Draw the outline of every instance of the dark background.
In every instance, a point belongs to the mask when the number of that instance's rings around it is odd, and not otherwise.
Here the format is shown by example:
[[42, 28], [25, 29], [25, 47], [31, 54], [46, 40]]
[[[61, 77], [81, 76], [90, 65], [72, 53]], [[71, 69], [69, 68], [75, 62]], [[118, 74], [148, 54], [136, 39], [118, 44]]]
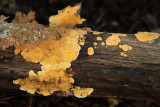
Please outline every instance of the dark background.
[[0, 14], [11, 16], [10, 20], [14, 18], [14, 16], [15, 12], [19, 11], [24, 13], [28, 13], [31, 10], [36, 11], [36, 20], [40, 23], [46, 25], [48, 25], [48, 20], [49, 16], [56, 14], [57, 14], [57, 11], [62, 9], [69, 5], [73, 6], [77, 4], [78, 3], [82, 3], [81, 15], [80, 16], [88, 20], [83, 24], [83, 26], [90, 27], [94, 30], [109, 32], [115, 32], [132, 33], [136, 33], [139, 31], [149, 31], [158, 30], [160, 22], [160, 0], [0, 0]]
[[[69, 5], [72, 6], [76, 5], [78, 3], [82, 3], [81, 13], [81, 17], [88, 20], [78, 27], [89, 27], [94, 30], [105, 32], [109, 32], [130, 33], [136, 33], [139, 31], [145, 31], [160, 32], [159, 25], [160, 27], [160, 0], [0, 0], [0, 15], [11, 16], [7, 20], [9, 23], [14, 17], [16, 12], [19, 11], [27, 14], [31, 10], [36, 12], [36, 20], [40, 23], [48, 26], [49, 22], [48, 21], [49, 16], [57, 14], [57, 11], [62, 9]], [[108, 107], [109, 103], [107, 102], [107, 98], [90, 98], [80, 99], [73, 97], [55, 97], [55, 98], [39, 96], [33, 96], [35, 95], [25, 97], [21, 96], [12, 96], [4, 95], [0, 97], [0, 107], [32, 107], [30, 106], [37, 107], [54, 107], [52, 106], [61, 107]], [[137, 101], [122, 99], [117, 99], [119, 102], [119, 107], [159, 107], [152, 102], [148, 101]]]

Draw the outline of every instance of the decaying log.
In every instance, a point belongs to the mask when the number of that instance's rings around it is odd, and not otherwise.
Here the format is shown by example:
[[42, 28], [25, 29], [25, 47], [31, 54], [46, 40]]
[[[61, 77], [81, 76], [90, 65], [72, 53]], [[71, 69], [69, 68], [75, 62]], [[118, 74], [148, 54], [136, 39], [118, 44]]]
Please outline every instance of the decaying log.
[[[160, 104], [160, 38], [149, 42], [141, 42], [137, 40], [134, 34], [128, 34], [127, 37], [120, 37], [121, 41], [119, 44], [126, 44], [132, 46], [132, 50], [125, 53], [129, 56], [125, 57], [120, 55], [121, 50], [118, 45], [116, 46], [110, 46], [106, 47], [101, 45], [101, 42], [105, 42], [105, 40], [112, 34], [107, 34], [103, 33], [98, 35], [90, 34], [85, 35], [86, 37], [86, 42], [84, 46], [81, 46], [81, 50], [77, 59], [77, 60], [73, 61], [71, 67], [73, 72], [75, 73], [73, 77], [75, 81], [74, 85], [84, 87], [90, 87], [94, 88], [93, 93], [89, 96], [94, 97], [111, 97], [142, 100], [150, 100]], [[38, 64], [25, 61], [21, 55], [15, 55], [13, 51], [13, 47], [11, 47], [5, 51], [1, 50], [0, 53], [0, 94], [21, 95], [29, 95], [19, 89], [19, 85], [13, 84], [13, 80], [19, 78], [23, 78], [28, 76], [29, 70], [40, 71], [41, 64], [36, 63]], [[88, 55], [87, 52], [88, 47], [94, 47], [94, 55]], [[57, 93], [60, 95], [64, 95], [68, 96], [73, 94], [71, 93]], [[97, 41], [96, 36], [102, 37], [102, 41]], [[93, 42], [97, 42], [99, 44], [95, 47], [93, 44]]]

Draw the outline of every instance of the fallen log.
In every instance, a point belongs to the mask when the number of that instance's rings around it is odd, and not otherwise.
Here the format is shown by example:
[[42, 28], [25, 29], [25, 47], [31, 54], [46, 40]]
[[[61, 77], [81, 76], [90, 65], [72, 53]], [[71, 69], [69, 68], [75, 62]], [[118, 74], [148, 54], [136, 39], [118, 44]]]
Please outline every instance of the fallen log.
[[[110, 97], [131, 99], [140, 100], [150, 100], [160, 104], [160, 71], [160, 39], [156, 39], [152, 41], [146, 42], [141, 42], [136, 38], [134, 34], [128, 34], [127, 37], [121, 37], [121, 42], [116, 46], [111, 46], [101, 45], [101, 43], [106, 41], [105, 40], [113, 34], [106, 33], [98, 34], [93, 34], [91, 33], [84, 36], [86, 37], [85, 41], [85, 45], [80, 47], [81, 49], [78, 57], [72, 64], [71, 68], [74, 73], [73, 77], [75, 81], [74, 85], [79, 86], [86, 87], [90, 87], [94, 88], [94, 90], [90, 97]], [[15, 48], [11, 47], [6, 50], [1, 50], [0, 53], [0, 94], [17, 95], [29, 95], [19, 89], [19, 85], [13, 84], [13, 80], [19, 78], [23, 78], [28, 76], [29, 70], [40, 71], [41, 64], [37, 63], [33, 63], [25, 61], [21, 55], [14, 55], [14, 49]], [[119, 53], [124, 51], [118, 45], [126, 44], [133, 47], [131, 51], [126, 51], [127, 57], [119, 55], [121, 54]], [[94, 51], [94, 55], [88, 55], [87, 51], [89, 47], [93, 47]], [[66, 93], [60, 92], [58, 93], [54, 93], [59, 95], [68, 96], [73, 95], [73, 93]], [[103, 40], [97, 40], [97, 37], [101, 37]], [[95, 41], [98, 45], [93, 45]]]
[[[81, 19], [79, 15], [80, 4], [73, 7], [69, 6], [63, 10], [58, 12], [58, 15], [54, 15], [49, 18], [50, 26], [46, 27], [35, 21], [35, 13], [32, 11], [26, 15], [21, 13], [16, 13], [15, 19], [10, 23], [5, 22], [6, 17], [2, 16], [0, 18], [0, 50], [0, 74], [0, 94], [15, 95], [30, 95], [23, 91], [24, 90], [33, 94], [36, 92], [45, 95], [50, 95], [53, 93], [54, 95], [69, 96], [75, 95], [76, 97], [83, 98], [89, 95], [93, 90], [92, 97], [111, 97], [141, 100], [150, 100], [159, 104], [160, 104], [160, 73], [159, 75], [160, 67], [160, 41], [158, 33], [139, 32], [136, 34], [116, 34], [96, 32], [88, 28], [77, 28], [76, 25], [81, 24], [86, 19]], [[85, 87], [89, 87], [89, 91], [78, 90], [75, 94], [76, 86]], [[72, 72], [74, 73], [73, 78], [72, 77]]]

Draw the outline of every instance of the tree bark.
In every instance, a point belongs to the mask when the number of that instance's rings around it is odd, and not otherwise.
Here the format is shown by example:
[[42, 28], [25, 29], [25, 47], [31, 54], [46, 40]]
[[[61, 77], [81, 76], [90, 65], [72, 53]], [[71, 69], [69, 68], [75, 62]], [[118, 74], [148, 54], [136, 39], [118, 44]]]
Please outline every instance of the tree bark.
[[[124, 45], [122, 44], [126, 44], [132, 46], [132, 50], [125, 52], [129, 57], [124, 57], [119, 54], [124, 51], [117, 46], [110, 46], [106, 47], [101, 45], [101, 42], [105, 42], [105, 41], [111, 34], [102, 33], [97, 35], [91, 34], [86, 35], [86, 42], [84, 46], [82, 46], [77, 60], [73, 61], [71, 67], [73, 72], [75, 73], [73, 77], [75, 81], [74, 85], [84, 87], [90, 87], [94, 88], [93, 93], [89, 96], [94, 97], [111, 97], [131, 99], [140, 100], [150, 100], [160, 104], [160, 38], [149, 42], [141, 42], [137, 40], [134, 34], [128, 34], [127, 37], [120, 37], [121, 42], [119, 44]], [[12, 84], [14, 80], [18, 78], [23, 78], [28, 76], [29, 70], [40, 71], [41, 64], [36, 63], [38, 64], [25, 61], [21, 55], [14, 55], [13, 48], [14, 47], [10, 47], [10, 48], [4, 51], [0, 51], [0, 94], [23, 95], [28, 95], [19, 89], [19, 85]], [[94, 55], [88, 55], [86, 50], [90, 47], [94, 47]], [[98, 36], [102, 37], [102, 41], [97, 41], [96, 38]], [[72, 93], [68, 94], [64, 93], [56, 93], [62, 95], [72, 95]], [[95, 47], [93, 44], [93, 42], [97, 42], [99, 44]]]

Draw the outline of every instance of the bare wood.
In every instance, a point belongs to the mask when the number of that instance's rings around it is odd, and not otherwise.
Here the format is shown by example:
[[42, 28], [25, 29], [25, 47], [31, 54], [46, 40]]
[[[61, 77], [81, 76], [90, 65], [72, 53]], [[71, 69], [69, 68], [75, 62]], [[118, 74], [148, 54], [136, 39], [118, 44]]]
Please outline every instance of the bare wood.
[[[120, 56], [121, 49], [117, 46], [111, 47], [101, 46], [100, 43], [106, 39], [110, 34], [104, 34], [106, 33], [98, 35], [88, 34], [86, 37], [86, 43], [81, 49], [79, 56], [76, 61], [72, 61], [72, 70], [75, 72], [74, 77], [75, 81], [75, 85], [83, 87], [94, 87], [94, 92], [90, 95], [93, 97], [112, 97], [142, 100], [150, 100], [160, 104], [160, 57], [160, 39], [157, 39], [151, 42], [147, 42], [143, 43], [138, 41], [132, 33], [126, 37], [120, 37], [121, 41], [120, 44], [126, 44], [132, 46], [133, 49], [131, 51], [127, 51], [128, 57], [124, 57]], [[9, 49], [4, 51], [0, 50], [0, 94], [6, 94], [4, 93], [15, 95], [24, 95], [27, 93], [20, 91], [18, 85], [13, 84], [12, 80], [22, 77], [27, 77], [29, 70], [40, 71], [40, 66], [42, 65], [28, 62], [26, 62], [21, 55], [14, 55], [12, 48]], [[91, 56], [88, 55], [87, 52], [88, 47], [94, 47], [93, 42], [97, 42], [98, 44], [97, 48], [95, 48], [95, 54]], [[98, 41], [96, 39], [97, 36], [101, 36], [103, 38], [102, 41]], [[64, 95], [64, 93], [60, 93], [59, 95]]]

